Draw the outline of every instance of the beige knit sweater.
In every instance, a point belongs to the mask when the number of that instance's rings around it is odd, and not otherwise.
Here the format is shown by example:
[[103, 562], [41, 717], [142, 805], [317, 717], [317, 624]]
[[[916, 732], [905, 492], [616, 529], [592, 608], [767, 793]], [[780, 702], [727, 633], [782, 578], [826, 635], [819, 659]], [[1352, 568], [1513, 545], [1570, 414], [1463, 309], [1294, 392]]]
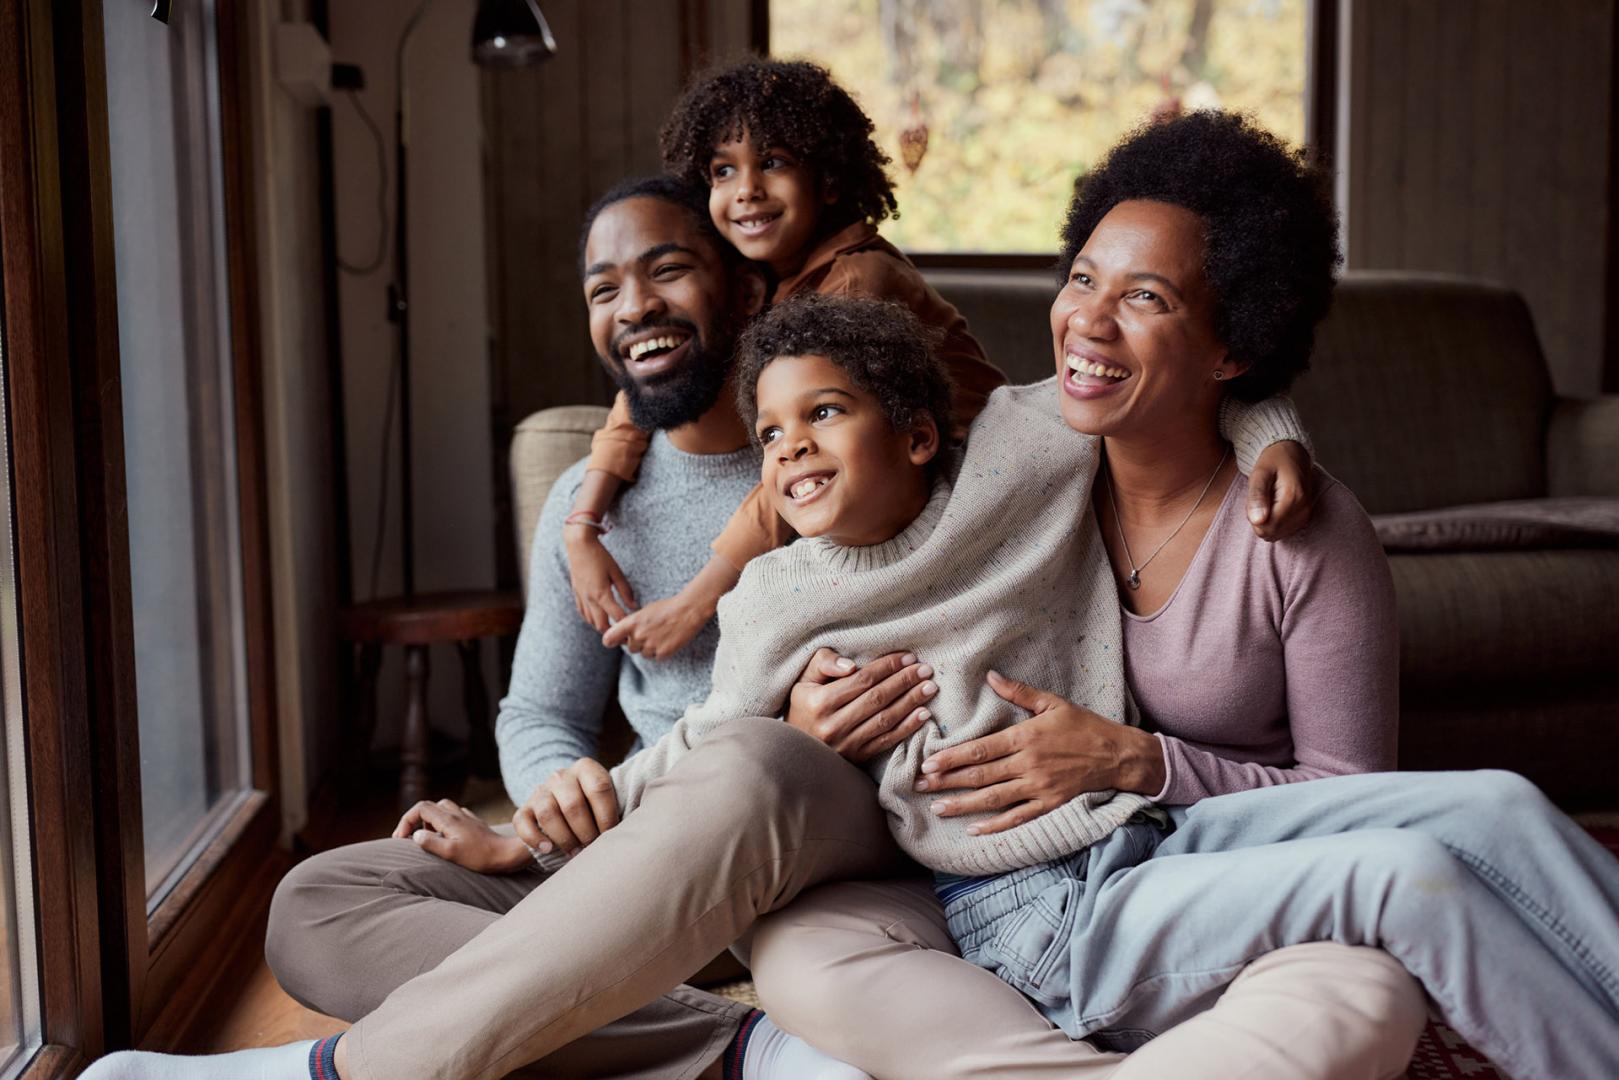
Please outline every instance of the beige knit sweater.
[[[1059, 415], [1056, 380], [995, 390], [962, 449], [951, 455], [924, 511], [898, 537], [869, 547], [845, 547], [810, 537], [750, 561], [736, 586], [719, 604], [720, 637], [709, 698], [691, 707], [666, 737], [612, 770], [622, 813], [632, 812], [645, 789], [715, 726], [744, 717], [777, 717], [815, 649], [826, 645], [861, 663], [903, 648], [933, 666], [939, 691], [928, 707], [934, 718], [898, 748], [868, 764], [895, 837], [909, 855], [931, 870], [968, 875], [997, 873], [1057, 858], [1096, 843], [1148, 802], [1138, 795], [1108, 791], [1086, 793], [1034, 820], [1002, 833], [972, 837], [965, 830], [974, 817], [938, 818], [927, 809], [935, 797], [912, 790], [923, 760], [946, 747], [987, 735], [1023, 717], [985, 684], [988, 670], [1046, 689], [1118, 722], [1134, 718], [1125, 683], [1116, 588], [1089, 502], [1101, 442], [1072, 432]], [[1222, 422], [1245, 473], [1263, 448], [1279, 438], [1305, 439], [1290, 402], [1280, 397], [1253, 407], [1229, 409]]]

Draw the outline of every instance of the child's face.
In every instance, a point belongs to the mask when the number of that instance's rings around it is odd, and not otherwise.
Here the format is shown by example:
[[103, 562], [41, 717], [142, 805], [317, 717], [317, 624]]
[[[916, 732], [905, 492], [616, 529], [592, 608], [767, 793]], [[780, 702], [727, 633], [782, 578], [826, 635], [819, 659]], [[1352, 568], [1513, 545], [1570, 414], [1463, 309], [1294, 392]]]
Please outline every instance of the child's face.
[[758, 414], [755, 430], [764, 450], [761, 482], [780, 516], [802, 536], [825, 536], [844, 546], [864, 546], [884, 542], [901, 532], [918, 514], [929, 490], [925, 466], [938, 450], [938, 432], [930, 417], [910, 431], [895, 431], [877, 399], [857, 386], [838, 365], [821, 356], [778, 357], [761, 372], [756, 391]]
[[787, 150], [776, 146], [756, 146], [747, 132], [742, 138], [716, 146], [709, 167], [710, 215], [718, 231], [747, 258], [768, 264], [781, 277], [790, 276], [800, 268], [817, 233], [823, 206], [829, 202], [812, 171]]

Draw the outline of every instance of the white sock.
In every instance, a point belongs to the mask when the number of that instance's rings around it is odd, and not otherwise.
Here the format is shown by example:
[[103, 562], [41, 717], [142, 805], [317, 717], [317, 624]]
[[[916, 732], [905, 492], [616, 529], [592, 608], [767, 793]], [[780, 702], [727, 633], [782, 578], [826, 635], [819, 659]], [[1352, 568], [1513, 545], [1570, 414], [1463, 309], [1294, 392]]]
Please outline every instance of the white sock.
[[742, 1072], [744, 1080], [872, 1080], [867, 1073], [824, 1054], [801, 1039], [776, 1027], [768, 1016], [761, 1015], [749, 1034], [744, 1050]]
[[80, 1080], [308, 1080], [310, 1073], [309, 1058], [314, 1039], [276, 1047], [249, 1049], [226, 1054], [190, 1057], [137, 1051], [123, 1051], [101, 1058], [80, 1076]]

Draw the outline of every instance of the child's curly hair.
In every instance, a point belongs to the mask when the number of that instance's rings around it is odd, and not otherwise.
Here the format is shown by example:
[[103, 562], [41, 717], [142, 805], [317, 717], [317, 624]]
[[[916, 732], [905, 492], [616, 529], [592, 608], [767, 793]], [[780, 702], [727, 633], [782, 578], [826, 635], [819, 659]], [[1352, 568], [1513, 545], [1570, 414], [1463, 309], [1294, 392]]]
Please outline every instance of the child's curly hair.
[[1139, 128], [1113, 148], [1099, 168], [1079, 180], [1062, 232], [1061, 270], [1064, 275], [1100, 221], [1121, 201], [1150, 200], [1181, 206], [1204, 220], [1204, 273], [1216, 296], [1215, 331], [1235, 359], [1250, 365], [1242, 377], [1227, 384], [1232, 395], [1253, 402], [1284, 390], [1308, 368], [1316, 326], [1329, 310], [1341, 255], [1329, 173], [1249, 119], [1236, 113], [1207, 110]]
[[899, 213], [892, 183], [885, 169], [891, 159], [873, 141], [873, 124], [848, 92], [838, 85], [824, 67], [809, 62], [751, 58], [696, 74], [659, 134], [664, 168], [690, 183], [710, 187], [709, 167], [716, 147], [747, 134], [758, 145], [780, 146], [801, 158], [821, 182], [833, 184], [838, 199], [830, 209], [840, 226], [862, 220], [874, 224]]
[[908, 431], [922, 414], [931, 415], [943, 439], [951, 430], [951, 379], [933, 350], [942, 334], [924, 325], [907, 307], [871, 298], [808, 293], [789, 298], [751, 323], [738, 345], [737, 394], [739, 411], [751, 430], [757, 422], [756, 386], [763, 370], [776, 359], [787, 356], [820, 356], [842, 369], [856, 386], [876, 398], [895, 431]]

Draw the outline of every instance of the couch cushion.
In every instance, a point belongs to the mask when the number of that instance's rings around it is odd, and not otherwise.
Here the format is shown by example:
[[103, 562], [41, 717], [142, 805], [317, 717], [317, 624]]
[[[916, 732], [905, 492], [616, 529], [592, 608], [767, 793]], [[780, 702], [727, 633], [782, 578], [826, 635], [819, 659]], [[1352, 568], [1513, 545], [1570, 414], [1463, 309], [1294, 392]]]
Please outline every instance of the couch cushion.
[[1323, 465], [1351, 489], [1371, 514], [1391, 513], [1508, 499], [1526, 499], [1546, 495], [1545, 439], [1551, 404], [1551, 385], [1528, 310], [1520, 296], [1503, 287], [1436, 274], [1362, 272], [1346, 274], [1337, 289], [1333, 310], [1319, 332], [1311, 371], [1298, 382], [1293, 392]]
[[1504, 550], [1578, 546], [1619, 547], [1619, 497], [1569, 497], [1510, 501], [1379, 516], [1372, 519], [1379, 540], [1387, 551], [1431, 551]]
[[1543, 683], [1551, 693], [1559, 682], [1611, 676], [1619, 670], [1619, 594], [1619, 551], [1596, 549], [1411, 554], [1392, 554], [1389, 560], [1397, 591], [1400, 629], [1402, 694], [1415, 696], [1453, 689], [1474, 692], [1487, 687]]

